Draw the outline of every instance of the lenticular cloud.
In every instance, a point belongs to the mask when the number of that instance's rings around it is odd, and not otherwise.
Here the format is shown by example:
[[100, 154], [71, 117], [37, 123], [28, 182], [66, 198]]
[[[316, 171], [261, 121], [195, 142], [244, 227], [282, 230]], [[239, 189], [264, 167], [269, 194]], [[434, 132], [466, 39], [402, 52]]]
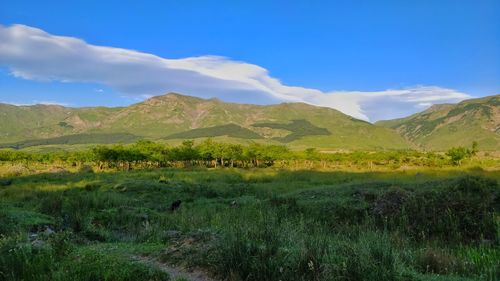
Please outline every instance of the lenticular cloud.
[[150, 54], [125, 49], [93, 45], [77, 38], [52, 35], [40, 29], [22, 25], [13, 25], [8, 27], [0, 25], [0, 64], [8, 67], [13, 75], [23, 79], [46, 81], [82, 82], [100, 83], [128, 95], [147, 96], [156, 95], [171, 91], [202, 97], [217, 97], [227, 101], [259, 103], [263, 104], [279, 102], [301, 102], [333, 108], [357, 118], [372, 121], [405, 116], [437, 103], [455, 102], [468, 98], [466, 94], [449, 89], [433, 86], [420, 86], [409, 88], [369, 92], [349, 91], [335, 92], [324, 92], [314, 89], [284, 85], [277, 79], [272, 77], [267, 70], [259, 66], [218, 56], [206, 56], [177, 59], [169, 59]]

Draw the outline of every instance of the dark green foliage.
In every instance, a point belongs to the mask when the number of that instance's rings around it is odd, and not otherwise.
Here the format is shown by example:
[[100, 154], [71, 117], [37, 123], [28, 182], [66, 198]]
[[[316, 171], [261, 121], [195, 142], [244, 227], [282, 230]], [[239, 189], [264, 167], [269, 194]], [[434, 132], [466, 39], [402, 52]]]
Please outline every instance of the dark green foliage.
[[458, 243], [470, 243], [485, 240], [498, 242], [497, 226], [495, 220], [495, 208], [494, 201], [499, 189], [497, 181], [476, 177], [466, 177], [447, 183], [439, 188], [426, 191], [419, 191], [410, 193], [400, 191], [396, 193], [392, 191], [385, 193], [380, 197], [385, 206], [389, 206], [387, 212], [380, 212], [376, 204], [374, 209], [375, 214], [385, 219], [390, 225], [395, 224], [413, 238], [419, 240], [436, 239]]
[[14, 143], [6, 144], [0, 144], [0, 148], [8, 148], [19, 149], [34, 146], [46, 145], [63, 144], [95, 144], [130, 143], [138, 140], [140, 137], [131, 134], [125, 133], [114, 133], [106, 134], [82, 134], [70, 135], [52, 138], [42, 139], [28, 140]]
[[58, 123], [59, 126], [64, 128], [73, 129], [74, 127], [66, 122], [62, 121]]
[[467, 112], [479, 112], [489, 118], [493, 117], [492, 116], [491, 108], [487, 105], [486, 104], [474, 103], [470, 103], [462, 106], [458, 106], [449, 111], [447, 115], [447, 118], [453, 117]]
[[496, 96], [492, 97], [490, 100], [489, 98], [488, 104], [490, 104], [492, 106], [500, 106], [500, 97]]
[[235, 124], [229, 124], [225, 125], [194, 129], [191, 130], [173, 134], [166, 137], [165, 139], [192, 139], [197, 138], [212, 137], [225, 136], [244, 139], [262, 139], [262, 136], [248, 129], [242, 127]]
[[428, 248], [417, 254], [415, 262], [417, 267], [421, 272], [426, 273], [448, 274], [454, 272], [463, 272], [466, 270], [466, 266], [461, 260], [449, 253], [443, 250], [437, 249]]
[[371, 123], [367, 121], [351, 117], [350, 120], [354, 122], [364, 123], [366, 124], [370, 124], [371, 126]]
[[318, 127], [312, 124], [306, 120], [292, 120], [289, 124], [271, 123], [256, 123], [251, 126], [258, 127], [266, 127], [274, 129], [282, 129], [287, 130], [291, 132], [290, 134], [284, 137], [278, 138], [274, 138], [279, 141], [286, 143], [294, 141], [306, 136], [325, 135], [332, 135], [327, 129]]
[[427, 119], [427, 115], [423, 114], [421, 117], [411, 122], [406, 124], [407, 128], [408, 128], [407, 131], [410, 137], [415, 138], [419, 136], [426, 136], [431, 134], [435, 129], [438, 125], [442, 124], [445, 119], [446, 121], [446, 117], [442, 117], [434, 119]]
[[4, 187], [8, 186], [12, 184], [12, 180], [6, 179], [0, 179], [0, 187]]
[[400, 188], [392, 188], [381, 195], [374, 201], [373, 206], [371, 212], [375, 215], [379, 217], [385, 218], [389, 216], [400, 216], [403, 209], [405, 205], [410, 198], [411, 197], [411, 193]]

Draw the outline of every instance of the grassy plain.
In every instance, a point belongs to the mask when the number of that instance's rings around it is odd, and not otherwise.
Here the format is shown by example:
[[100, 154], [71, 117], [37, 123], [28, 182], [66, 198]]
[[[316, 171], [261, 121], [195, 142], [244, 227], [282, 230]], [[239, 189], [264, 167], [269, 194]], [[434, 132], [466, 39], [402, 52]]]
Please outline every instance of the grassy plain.
[[[498, 168], [462, 167], [365, 170], [345, 167], [336, 170], [259, 168], [249, 169], [223, 168], [170, 168], [123, 171], [113, 170], [98, 171], [91, 167], [23, 166], [4, 162], [0, 179], [0, 280], [175, 280], [170, 269], [201, 271], [199, 280], [499, 280], [500, 189], [498, 183], [500, 176]], [[172, 212], [171, 203], [181, 199], [180, 207]], [[189, 277], [176, 280], [196, 280]]]

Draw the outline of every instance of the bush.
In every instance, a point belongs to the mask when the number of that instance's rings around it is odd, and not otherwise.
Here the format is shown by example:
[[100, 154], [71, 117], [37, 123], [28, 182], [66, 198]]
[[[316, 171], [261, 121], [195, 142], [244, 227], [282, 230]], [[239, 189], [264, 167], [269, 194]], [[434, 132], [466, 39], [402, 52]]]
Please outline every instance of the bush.
[[416, 265], [419, 270], [424, 273], [428, 273], [447, 274], [459, 271], [463, 271], [464, 265], [454, 256], [444, 251], [428, 248], [416, 255]]
[[487, 240], [498, 241], [498, 237], [494, 206], [495, 194], [499, 189], [496, 181], [478, 177], [468, 176], [454, 181], [447, 187], [440, 189], [415, 193], [404, 205], [403, 215], [399, 220], [395, 218], [401, 228], [415, 238], [420, 239], [438, 238], [442, 241], [470, 243], [476, 241]]
[[225, 233], [220, 239], [211, 256], [215, 272], [231, 280], [332, 280], [407, 280], [402, 278], [402, 267], [397, 254], [388, 236], [377, 232], [366, 231], [357, 238], [331, 233], [328, 228], [318, 225], [313, 222], [304, 223], [292, 222], [278, 217], [265, 215], [256, 222], [252, 221], [250, 226], [238, 226]]
[[166, 281], [170, 279], [168, 274], [146, 264], [131, 261], [119, 255], [107, 254], [102, 253], [96, 250], [91, 249], [78, 253], [80, 255], [73, 257], [79, 261], [71, 260], [62, 267], [65, 269], [58, 277], [59, 280], [92, 281], [97, 280], [122, 281], [134, 281], [138, 280], [153, 281]]
[[384, 234], [370, 232], [366, 232], [358, 238], [355, 243], [350, 242], [345, 244], [342, 254], [345, 260], [342, 265], [345, 264], [340, 276], [345, 276], [345, 279], [339, 280], [368, 280], [372, 281], [381, 280], [402, 280], [401, 275], [401, 271], [397, 255], [388, 236]]
[[400, 214], [404, 205], [410, 197], [410, 192], [404, 190], [400, 188], [394, 188], [384, 193], [376, 199], [373, 205], [372, 212], [374, 214], [380, 218], [384, 219], [390, 216], [396, 216]]
[[51, 275], [53, 271], [55, 262], [51, 248], [47, 246], [39, 247], [34, 247], [29, 243], [16, 237], [14, 238], [4, 238], [0, 239], [0, 280], [16, 280], [35, 281], [52, 280]]

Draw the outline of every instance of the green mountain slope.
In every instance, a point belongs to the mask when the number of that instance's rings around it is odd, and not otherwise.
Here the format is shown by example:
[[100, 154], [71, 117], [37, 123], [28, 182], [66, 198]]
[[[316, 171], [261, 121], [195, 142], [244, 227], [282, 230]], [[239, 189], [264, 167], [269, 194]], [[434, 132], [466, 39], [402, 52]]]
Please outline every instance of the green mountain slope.
[[378, 125], [397, 130], [402, 136], [423, 148], [437, 150], [445, 150], [452, 146], [470, 146], [473, 141], [477, 141], [481, 150], [500, 150], [500, 95], [476, 99], [466, 100], [456, 104], [451, 104], [435, 105], [424, 111], [405, 118], [377, 122]]
[[[272, 143], [285, 143], [291, 147], [303, 148], [314, 147], [321, 149], [362, 149], [366, 150], [383, 149], [402, 149], [411, 147], [410, 143], [392, 130], [352, 118], [334, 109], [314, 106], [301, 103], [287, 103], [265, 106], [246, 104], [225, 103], [216, 99], [203, 99], [171, 93], [166, 95], [154, 97], [142, 102], [127, 107], [115, 108], [96, 107], [82, 108], [68, 108], [60, 106], [48, 106], [44, 105], [24, 106], [0, 105], [0, 143], [16, 143], [17, 147], [24, 145], [18, 142], [45, 143], [39, 139], [54, 139], [49, 143], [68, 141], [61, 136], [85, 135], [84, 140], [106, 142], [102, 139], [103, 133], [114, 137], [118, 134], [127, 134], [152, 139], [168, 139], [167, 142], [185, 138], [197, 138], [214, 137], [245, 141], [253, 140]], [[75, 142], [73, 137], [70, 142]]]
[[103, 107], [83, 108], [71, 108], [55, 105], [13, 106], [15, 105], [0, 104], [0, 143], [20, 141], [30, 139], [49, 138], [82, 133], [87, 131], [92, 128], [99, 126], [101, 121], [104, 120], [122, 108], [107, 108]]

